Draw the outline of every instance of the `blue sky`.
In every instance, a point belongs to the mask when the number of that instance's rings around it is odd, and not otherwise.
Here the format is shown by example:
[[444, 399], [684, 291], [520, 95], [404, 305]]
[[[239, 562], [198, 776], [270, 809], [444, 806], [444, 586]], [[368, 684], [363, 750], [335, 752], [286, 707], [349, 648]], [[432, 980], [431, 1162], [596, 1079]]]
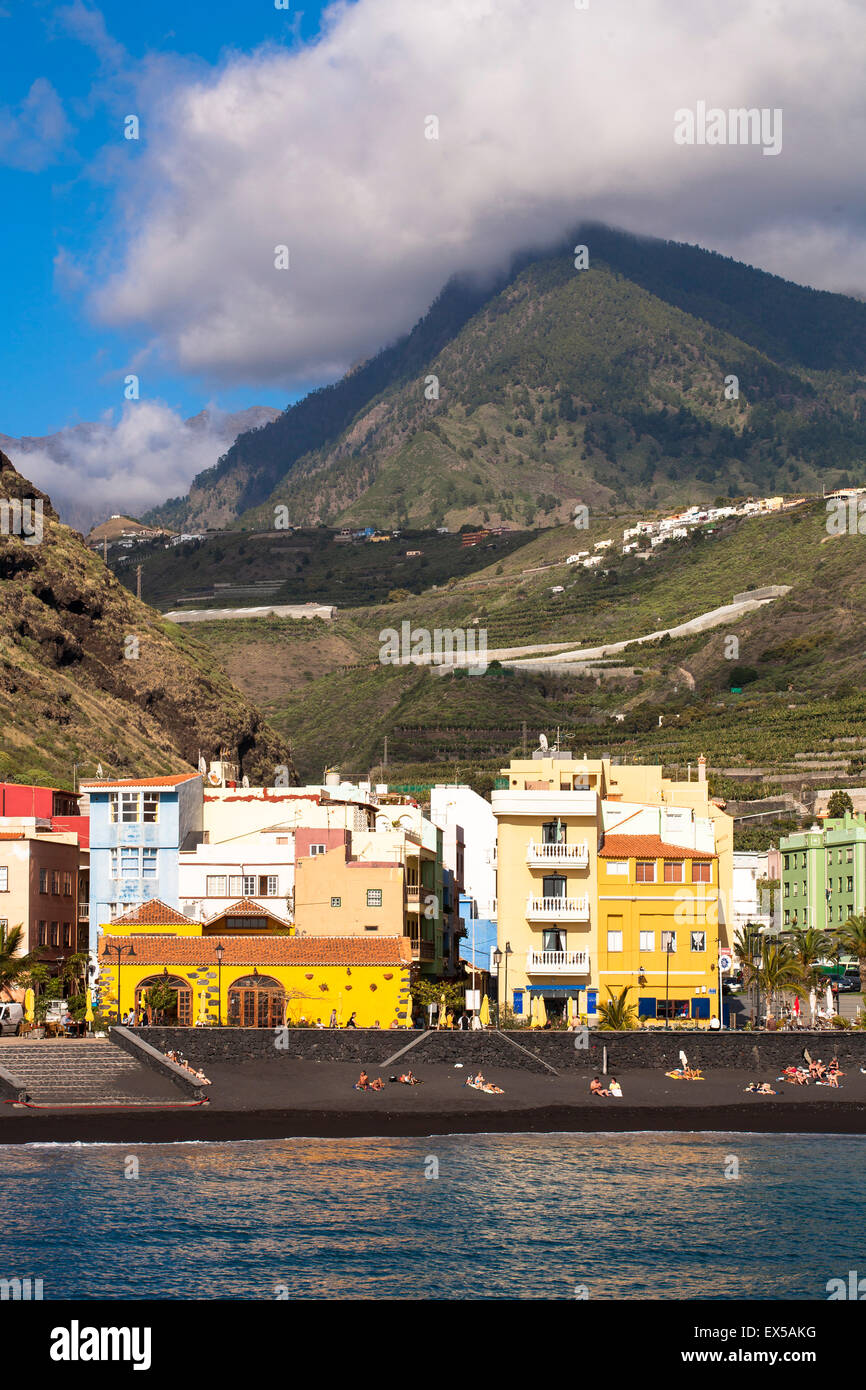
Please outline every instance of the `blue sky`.
[[[57, 255], [88, 258], [99, 245], [111, 217], [112, 177], [101, 172], [103, 151], [118, 149], [130, 160], [139, 157], [147, 141], [116, 143], [122, 123], [123, 81], [107, 77], [105, 58], [86, 37], [81, 12], [54, 0], [0, 0], [0, 197], [6, 213], [0, 221], [3, 323], [0, 339], [0, 435], [43, 435], [118, 407], [128, 362], [141, 345], [136, 335], [94, 322], [75, 286], [54, 271]], [[177, 55], [193, 64], [217, 66], [231, 51], [250, 52], [263, 44], [293, 47], [317, 35], [323, 4], [309, 0], [287, 12], [261, 0], [239, 4], [234, 0], [147, 0], [146, 5], [108, 0], [100, 7], [109, 39], [122, 47], [136, 70], [153, 54]], [[194, 414], [211, 398], [228, 410], [259, 403], [283, 407], [296, 392], [257, 382], [219, 385], [162, 367], [146, 376], [146, 389], [184, 415]], [[41, 155], [24, 135], [4, 148], [2, 115], [19, 112], [36, 80], [47, 80], [60, 99], [69, 132]]]

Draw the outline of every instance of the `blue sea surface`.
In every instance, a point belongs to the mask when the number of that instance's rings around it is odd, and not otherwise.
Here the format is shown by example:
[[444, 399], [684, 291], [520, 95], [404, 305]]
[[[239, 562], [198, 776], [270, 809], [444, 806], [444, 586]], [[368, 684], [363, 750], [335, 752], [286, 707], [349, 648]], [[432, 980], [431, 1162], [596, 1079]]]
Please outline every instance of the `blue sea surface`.
[[301, 1139], [218, 1144], [0, 1146], [0, 1275], [44, 1279], [44, 1299], [355, 1299], [388, 1297], [450, 1299], [827, 1299], [827, 1280], [866, 1270], [866, 1208], [862, 1199], [866, 1137], [639, 1133], [463, 1136], [379, 1139]]

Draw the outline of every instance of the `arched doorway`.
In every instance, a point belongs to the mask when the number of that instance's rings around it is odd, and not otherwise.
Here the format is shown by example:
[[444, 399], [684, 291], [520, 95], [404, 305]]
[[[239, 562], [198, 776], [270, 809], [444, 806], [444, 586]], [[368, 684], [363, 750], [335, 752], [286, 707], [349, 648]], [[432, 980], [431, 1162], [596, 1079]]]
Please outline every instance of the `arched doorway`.
[[[149, 976], [137, 984], [135, 991], [135, 1006], [137, 1018], [147, 1017], [147, 1005], [151, 1003], [149, 1022], [169, 1025], [192, 1026], [192, 989], [187, 980], [165, 974]], [[159, 1005], [154, 1008], [154, 1000], [150, 998], [153, 990]], [[164, 1006], [160, 999], [164, 994], [165, 1000]]]
[[228, 1023], [233, 1026], [271, 1028], [284, 1025], [286, 1004], [284, 987], [275, 979], [257, 974], [244, 977], [233, 982], [228, 991]]

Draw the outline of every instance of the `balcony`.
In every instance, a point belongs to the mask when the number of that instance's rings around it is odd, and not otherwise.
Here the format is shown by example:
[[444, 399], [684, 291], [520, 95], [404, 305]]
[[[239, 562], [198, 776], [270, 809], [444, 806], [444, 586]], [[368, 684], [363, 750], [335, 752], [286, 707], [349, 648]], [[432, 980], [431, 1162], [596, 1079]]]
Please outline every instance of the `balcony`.
[[435, 956], [435, 947], [433, 942], [421, 939], [419, 932], [411, 931], [409, 935], [412, 957], [414, 961], [425, 962], [430, 962], [434, 960]]
[[554, 975], [586, 975], [590, 974], [589, 952], [585, 950], [571, 951], [540, 951], [532, 950], [527, 953], [526, 970], [528, 974], [539, 973]]
[[414, 911], [420, 911], [422, 896], [422, 888], [420, 885], [411, 883], [406, 885], [406, 905], [409, 910]]
[[578, 897], [541, 897], [530, 895], [527, 900], [526, 915], [527, 920], [560, 922], [567, 921], [589, 921], [590, 916], [588, 896]]
[[526, 861], [530, 867], [567, 866], [578, 868], [587, 868], [589, 863], [589, 854], [587, 842], [571, 844], [561, 843], [536, 843], [531, 840], [527, 848]]

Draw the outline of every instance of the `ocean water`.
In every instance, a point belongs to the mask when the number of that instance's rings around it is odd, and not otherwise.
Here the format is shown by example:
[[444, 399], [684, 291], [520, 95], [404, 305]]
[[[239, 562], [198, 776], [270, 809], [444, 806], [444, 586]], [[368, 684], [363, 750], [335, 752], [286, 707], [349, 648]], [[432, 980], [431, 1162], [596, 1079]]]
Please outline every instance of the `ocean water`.
[[866, 1137], [639, 1133], [588, 1135], [501, 1135], [335, 1140], [304, 1139], [218, 1144], [0, 1146], [0, 1274], [44, 1279], [44, 1299], [504, 1298], [595, 1299], [826, 1299], [826, 1281], [866, 1267], [866, 1205], [862, 1199]]

